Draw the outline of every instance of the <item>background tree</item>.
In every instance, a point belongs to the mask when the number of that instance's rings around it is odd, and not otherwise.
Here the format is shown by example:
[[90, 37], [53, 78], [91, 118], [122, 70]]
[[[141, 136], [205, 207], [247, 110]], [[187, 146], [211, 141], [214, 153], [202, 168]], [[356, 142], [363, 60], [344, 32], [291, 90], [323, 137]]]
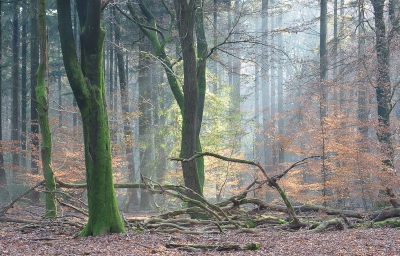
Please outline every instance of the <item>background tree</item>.
[[3, 143], [3, 134], [2, 136], [3, 130], [2, 108], [3, 104], [3, 85], [2, 72], [3, 62], [2, 41], [3, 41], [2, 26], [3, 17], [2, 10], [2, 5], [3, 5], [0, 1], [0, 200], [3, 202], [7, 202], [10, 200], [7, 185], [6, 171], [4, 165]]

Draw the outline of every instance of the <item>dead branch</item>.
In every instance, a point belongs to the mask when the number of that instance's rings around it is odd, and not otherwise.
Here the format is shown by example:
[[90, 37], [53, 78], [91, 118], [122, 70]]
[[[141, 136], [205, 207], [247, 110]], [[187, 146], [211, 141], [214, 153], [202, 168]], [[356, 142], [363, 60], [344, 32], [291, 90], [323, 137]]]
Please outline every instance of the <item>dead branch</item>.
[[314, 229], [307, 231], [314, 233], [321, 232], [331, 226], [335, 226], [339, 229], [344, 229], [344, 225], [343, 224], [339, 219], [335, 218], [330, 220], [325, 221], [318, 226]]
[[71, 208], [85, 215], [85, 216], [89, 216], [89, 214], [84, 210], [79, 208], [67, 203], [63, 202], [57, 198], [56, 197], [57, 202], [61, 205]]
[[316, 158], [321, 158], [321, 156], [311, 156], [303, 159], [294, 163], [288, 168], [283, 172], [281, 174], [272, 176], [271, 179], [276, 182], [286, 175], [290, 170], [300, 165], [308, 163], [306, 160]]
[[14, 204], [36, 188], [44, 184], [45, 182], [44, 180], [38, 183], [34, 186], [30, 188], [24, 192], [16, 198], [8, 205], [0, 209], [0, 216], [4, 216], [4, 215], [7, 211], [8, 210], [13, 207]]
[[0, 217], [0, 222], [9, 222], [20, 223], [31, 224], [35, 224], [40, 223], [40, 221], [34, 220], [19, 219], [6, 217]]
[[285, 192], [284, 191], [275, 180], [271, 179], [267, 173], [261, 165], [252, 161], [234, 158], [225, 157], [214, 153], [206, 152], [196, 152], [196, 154], [190, 158], [189, 159], [175, 158], [171, 158], [171, 160], [180, 161], [192, 161], [197, 158], [199, 157], [206, 156], [210, 156], [231, 162], [242, 163], [252, 165], [258, 167], [261, 172], [262, 172], [264, 176], [268, 181], [269, 186], [270, 186], [276, 189], [279, 193], [287, 208], [288, 213], [292, 219], [294, 223], [299, 224], [300, 224], [300, 222], [296, 215], [296, 214], [291, 203], [287, 197]]

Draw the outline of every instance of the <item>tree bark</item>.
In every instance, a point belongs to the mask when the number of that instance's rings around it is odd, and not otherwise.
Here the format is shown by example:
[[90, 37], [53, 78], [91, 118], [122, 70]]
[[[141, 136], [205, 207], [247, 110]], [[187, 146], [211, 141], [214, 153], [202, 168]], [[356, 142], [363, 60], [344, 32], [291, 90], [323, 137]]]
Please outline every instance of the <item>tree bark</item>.
[[389, 167], [393, 167], [393, 156], [394, 152], [391, 139], [390, 122], [390, 114], [392, 109], [391, 100], [391, 84], [389, 72], [389, 49], [386, 37], [386, 29], [384, 17], [384, 0], [373, 0], [372, 2], [374, 10], [376, 40], [377, 68], [376, 72], [377, 78], [376, 91], [377, 105], [378, 119], [379, 125], [376, 133], [379, 141], [381, 144], [381, 151], [384, 156], [383, 164]]
[[[183, 117], [182, 124], [181, 157], [184, 158], [189, 158], [194, 154], [197, 149], [196, 126], [196, 116], [198, 105], [198, 99], [197, 76], [197, 65], [195, 45], [194, 34], [194, 30], [196, 7], [196, 0], [191, 0], [187, 2], [186, 0], [174, 0], [177, 17], [177, 22], [182, 53], [184, 76], [184, 83], [183, 87], [184, 99]], [[185, 185], [201, 195], [203, 194], [195, 161], [191, 161], [189, 162], [182, 162], [182, 166]]]
[[2, 4], [0, 1], [0, 199], [2, 203], [7, 203], [11, 199], [10, 198], [7, 186], [6, 172], [4, 166], [3, 146], [1, 142], [2, 142], [3, 138], [2, 133], [3, 129], [2, 114], [2, 103], [3, 105], [2, 98], [3, 94], [2, 73], [2, 65], [3, 61], [2, 48], [2, 39], [3, 41], [2, 32], [2, 25], [3, 21], [2, 8]]
[[57, 0], [58, 19], [61, 43], [64, 63], [69, 82], [76, 99], [82, 118], [84, 142], [87, 187], [89, 211], [89, 220], [80, 236], [102, 235], [109, 233], [118, 233], [125, 232], [124, 224], [119, 212], [114, 189], [111, 156], [110, 135], [107, 110], [104, 77], [104, 59], [103, 50], [105, 33], [100, 24], [101, 8], [101, 0], [78, 1], [77, 5], [81, 31], [81, 67], [77, 59], [72, 28], [70, 0]]
[[[393, 108], [391, 101], [391, 96], [392, 90], [390, 76], [390, 64], [389, 60], [390, 56], [390, 50], [386, 29], [384, 11], [385, 0], [372, 0], [375, 22], [375, 46], [377, 57], [377, 66], [376, 75], [377, 77], [375, 89], [376, 93], [378, 118], [378, 125], [376, 133], [380, 144], [380, 150], [383, 157], [382, 163], [384, 172], [394, 167], [394, 149], [392, 143], [392, 135], [390, 121], [390, 114]], [[396, 199], [394, 193], [386, 193], [390, 198], [391, 205], [396, 208], [399, 204]], [[393, 191], [390, 184], [385, 184], [387, 192]]]
[[25, 153], [27, 149], [27, 90], [27, 15], [27, 10], [28, 6], [26, 0], [24, 0], [23, 3], [22, 15], [21, 34], [21, 146], [22, 150], [21, 161], [21, 165], [24, 169], [26, 166], [26, 155]]
[[[31, 125], [30, 129], [31, 135], [31, 174], [35, 175], [39, 174], [39, 168], [38, 164], [39, 160], [39, 155], [38, 151], [39, 147], [39, 136], [38, 138], [39, 131], [38, 116], [37, 109], [36, 92], [35, 90], [37, 82], [36, 77], [36, 73], [32, 71], [30, 76], [31, 86]], [[30, 60], [31, 58], [30, 70], [35, 71], [38, 69], [39, 55], [38, 30], [37, 26], [31, 25], [30, 30], [31, 37], [30, 38], [30, 49], [31, 53]], [[30, 24], [38, 24], [37, 23], [37, 0], [30, 0]], [[32, 191], [31, 196], [32, 202], [35, 203], [39, 200], [40, 193], [37, 191]]]
[[12, 60], [13, 58], [12, 67], [12, 111], [11, 126], [12, 126], [11, 137], [12, 143], [13, 145], [12, 162], [14, 170], [14, 173], [17, 177], [18, 173], [16, 170], [20, 169], [19, 168], [19, 152], [18, 148], [19, 144], [19, 119], [20, 109], [19, 94], [20, 90], [19, 77], [19, 11], [19, 4], [16, 0], [13, 4], [13, 15], [12, 51]]
[[42, 136], [41, 151], [43, 174], [45, 179], [46, 189], [48, 193], [46, 193], [46, 210], [45, 217], [56, 218], [57, 216], [57, 205], [54, 193], [51, 193], [56, 190], [56, 185], [52, 165], [52, 142], [51, 131], [49, 123], [49, 117], [48, 113], [49, 105], [49, 89], [46, 85], [45, 78], [49, 79], [48, 72], [48, 56], [46, 20], [46, 0], [40, 0], [38, 3], [38, 24], [40, 51], [40, 63], [37, 72], [37, 81], [36, 92], [39, 121]]
[[[141, 0], [139, 6], [143, 15], [146, 17], [147, 27], [139, 25], [139, 27], [150, 41], [156, 56], [161, 62], [165, 71], [172, 92], [181, 112], [182, 117], [184, 116], [185, 102], [185, 98], [182, 92], [180, 84], [173, 70], [173, 66], [166, 53], [165, 46], [170, 35], [175, 15], [167, 6], [164, 6], [170, 16], [171, 20], [168, 30], [168, 35], [162, 36], [157, 30], [158, 28], [154, 17], [147, 5], [146, 1]], [[198, 43], [197, 47], [201, 52], [197, 54], [199, 59], [201, 55], [202, 68], [198, 66], [199, 70], [194, 69], [190, 76], [195, 79], [197, 78], [192, 74], [197, 74], [199, 77], [199, 89], [198, 100], [200, 107], [196, 112], [196, 135], [197, 147], [196, 151], [201, 151], [201, 146], [199, 137], [199, 133], [201, 126], [205, 94], [205, 76], [202, 80], [203, 72], [205, 72], [205, 58], [207, 47], [205, 36], [201, 34], [202, 29], [204, 33], [204, 27], [200, 22], [196, 31], [198, 38]], [[204, 183], [204, 159], [196, 159], [196, 170], [193, 174], [198, 176], [201, 194]], [[140, 20], [135, 10], [131, 4], [128, 4], [129, 12], [135, 20]], [[196, 19], [201, 22], [200, 16], [196, 15]], [[161, 36], [163, 40], [159, 40]]]
[[327, 36], [327, 0], [321, 0], [320, 13], [320, 52], [319, 50], [320, 58], [320, 79], [319, 83], [320, 91], [320, 101], [319, 105], [320, 109], [320, 124], [321, 128], [322, 150], [322, 186], [322, 194], [325, 206], [326, 206], [327, 186], [328, 173], [327, 169], [326, 158], [326, 129], [327, 107], [327, 90], [326, 86], [327, 72], [328, 61], [327, 56], [327, 44], [326, 40]]

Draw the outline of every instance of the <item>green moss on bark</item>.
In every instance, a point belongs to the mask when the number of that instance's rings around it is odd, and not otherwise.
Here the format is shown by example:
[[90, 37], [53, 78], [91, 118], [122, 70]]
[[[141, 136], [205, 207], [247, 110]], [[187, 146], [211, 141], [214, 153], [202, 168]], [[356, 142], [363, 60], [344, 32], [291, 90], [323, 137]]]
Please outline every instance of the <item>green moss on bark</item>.
[[47, 47], [46, 22], [46, 0], [40, 0], [38, 6], [38, 27], [41, 53], [40, 56], [40, 64], [37, 71], [37, 84], [35, 89], [37, 104], [37, 108], [42, 137], [41, 149], [42, 165], [46, 186], [47, 193], [46, 194], [46, 211], [45, 216], [48, 217], [53, 218], [57, 217], [57, 205], [53, 191], [56, 191], [56, 186], [53, 169], [52, 168], [52, 140], [48, 114], [48, 103], [49, 99], [48, 92], [48, 87], [46, 86], [45, 77], [48, 63], [47, 54], [48, 54]]
[[124, 224], [120, 215], [115, 195], [113, 179], [110, 138], [104, 80], [103, 48], [105, 32], [100, 25], [101, 1], [80, 1], [78, 10], [79, 18], [82, 24], [81, 43], [81, 66], [77, 60], [72, 29], [69, 0], [57, 0], [59, 28], [64, 63], [67, 75], [81, 113], [83, 127], [87, 186], [89, 213], [89, 219], [86, 226], [79, 235], [83, 236], [100, 235], [125, 232]]

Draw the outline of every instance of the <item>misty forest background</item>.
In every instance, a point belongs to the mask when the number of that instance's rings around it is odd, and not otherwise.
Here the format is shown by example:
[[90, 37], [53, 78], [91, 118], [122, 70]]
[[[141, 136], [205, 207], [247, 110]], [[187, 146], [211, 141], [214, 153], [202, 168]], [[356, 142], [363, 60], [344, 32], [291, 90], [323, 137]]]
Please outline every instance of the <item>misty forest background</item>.
[[[206, 87], [204, 112], [200, 134], [202, 150], [234, 158], [248, 159], [260, 163], [271, 176], [280, 173], [293, 163], [309, 156], [320, 156], [289, 172], [280, 182], [293, 204], [322, 204], [336, 208], [372, 210], [389, 205], [386, 191], [398, 193], [399, 179], [396, 173], [398, 162], [400, 108], [396, 104], [400, 98], [399, 87], [399, 1], [386, 1], [308, 0], [286, 1], [274, 0], [252, 1], [208, 0], [203, 2], [205, 36], [209, 53], [206, 62]], [[169, 34], [170, 15], [161, 1], [146, 0], [147, 5], [155, 18], [156, 30], [147, 23], [137, 1], [131, 1], [134, 12], [122, 1], [111, 2], [102, 13], [102, 24], [106, 31], [105, 48], [105, 76], [112, 144], [114, 183], [141, 182], [140, 173], [161, 184], [184, 184], [180, 163], [167, 159], [179, 156], [182, 118], [165, 73], [166, 63], [157, 58], [150, 40], [139, 27], [165, 34], [165, 49], [177, 81], [183, 84], [183, 65], [178, 33], [174, 26]], [[35, 75], [39, 59], [36, 6], [27, 0], [14, 1], [1, 1], [1, 126], [0, 185], [8, 191], [1, 199], [8, 201], [43, 179], [41, 168], [35, 94], [36, 79]], [[50, 107], [49, 111], [53, 146], [52, 168], [58, 180], [71, 183], [85, 183], [85, 168], [83, 138], [80, 115], [65, 73], [61, 52], [55, 1], [48, 1], [47, 7]], [[214, 203], [242, 192], [254, 180], [263, 178], [259, 171], [251, 166], [205, 157], [204, 197]], [[141, 189], [116, 189], [120, 209], [164, 209], [182, 203], [178, 200], [152, 195]], [[255, 191], [252, 196], [274, 203], [280, 201], [278, 193], [268, 188]], [[72, 16], [76, 43], [79, 49], [79, 28], [78, 15], [75, 10]], [[383, 6], [381, 20], [373, 4]], [[30, 200], [37, 202], [41, 197], [37, 192], [32, 194]], [[126, 79], [126, 89], [121, 89], [121, 76]], [[382, 40], [386, 46], [383, 52]]]

